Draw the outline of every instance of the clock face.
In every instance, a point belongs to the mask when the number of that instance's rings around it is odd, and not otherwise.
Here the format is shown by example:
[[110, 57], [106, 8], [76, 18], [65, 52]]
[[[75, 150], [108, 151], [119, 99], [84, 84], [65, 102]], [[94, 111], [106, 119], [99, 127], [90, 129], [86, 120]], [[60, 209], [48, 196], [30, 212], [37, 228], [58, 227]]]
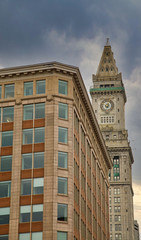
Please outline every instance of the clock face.
[[101, 103], [101, 105], [100, 105], [102, 110], [108, 112], [112, 110], [114, 106], [114, 104], [112, 100], [106, 99], [107, 100], [103, 100]]

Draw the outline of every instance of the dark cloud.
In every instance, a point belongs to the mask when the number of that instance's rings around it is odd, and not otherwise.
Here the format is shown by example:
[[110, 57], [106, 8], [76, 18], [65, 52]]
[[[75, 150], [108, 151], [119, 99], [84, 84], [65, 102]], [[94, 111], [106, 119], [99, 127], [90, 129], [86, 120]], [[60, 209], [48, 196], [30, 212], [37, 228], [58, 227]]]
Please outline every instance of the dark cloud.
[[[51, 57], [51, 51], [53, 47], [46, 37], [46, 45], [43, 39], [45, 34], [55, 30], [60, 34], [65, 33], [67, 41], [69, 42], [71, 38], [75, 37], [77, 39], [94, 39], [100, 31], [106, 36], [110, 36], [113, 43], [117, 38], [123, 40], [122, 34], [126, 32], [127, 37], [124, 41], [125, 48], [124, 49], [125, 59], [123, 67], [129, 73], [134, 64], [140, 64], [141, 47], [140, 44], [141, 36], [140, 32], [141, 26], [141, 20], [139, 8], [141, 4], [135, 1], [125, 0], [124, 2], [120, 0], [116, 1], [109, 0], [105, 1], [101, 0], [97, 1], [91, 0], [60, 0], [43, 0], [39, 1], [27, 0], [22, 1], [16, 0], [10, 1], [11, 0], [0, 1], [0, 65], [9, 65], [19, 61], [18, 58], [27, 60], [30, 63], [30, 56], [38, 56], [39, 59], [44, 59], [45, 54], [48, 52]], [[61, 50], [61, 49], [57, 49], [56, 54], [57, 58]], [[136, 40], [136, 49], [134, 44]], [[56, 39], [56, 45], [58, 40]]]

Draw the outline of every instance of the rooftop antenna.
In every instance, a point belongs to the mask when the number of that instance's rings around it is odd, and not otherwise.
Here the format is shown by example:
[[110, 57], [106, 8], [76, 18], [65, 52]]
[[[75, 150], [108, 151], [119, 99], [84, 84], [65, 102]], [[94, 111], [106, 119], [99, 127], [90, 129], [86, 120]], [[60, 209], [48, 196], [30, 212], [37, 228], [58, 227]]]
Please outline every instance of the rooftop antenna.
[[108, 39], [107, 37], [106, 46], [109, 46], [110, 45], [109, 41], [109, 37]]

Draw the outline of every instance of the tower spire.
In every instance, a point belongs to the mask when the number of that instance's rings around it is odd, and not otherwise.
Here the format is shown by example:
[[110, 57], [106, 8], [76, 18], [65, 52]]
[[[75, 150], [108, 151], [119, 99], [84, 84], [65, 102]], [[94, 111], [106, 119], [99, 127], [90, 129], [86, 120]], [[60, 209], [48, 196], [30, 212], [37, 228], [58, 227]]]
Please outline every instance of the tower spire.
[[106, 42], [106, 46], [105, 44], [104, 48], [100, 62], [98, 68], [96, 75], [102, 77], [106, 75], [108, 77], [113, 77], [117, 75], [118, 73], [118, 69], [116, 65], [116, 61], [115, 61], [111, 47], [109, 40], [109, 38], [107, 38]]

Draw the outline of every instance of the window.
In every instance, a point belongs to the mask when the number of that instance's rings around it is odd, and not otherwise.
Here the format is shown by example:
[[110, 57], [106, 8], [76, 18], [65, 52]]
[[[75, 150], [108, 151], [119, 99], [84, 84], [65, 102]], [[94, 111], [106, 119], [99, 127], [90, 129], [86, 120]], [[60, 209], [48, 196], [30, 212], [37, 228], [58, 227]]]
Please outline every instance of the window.
[[120, 222], [121, 218], [121, 216], [119, 215], [115, 215], [115, 222]]
[[58, 141], [61, 143], [63, 143], [67, 144], [68, 140], [68, 129], [67, 128], [59, 127]]
[[31, 195], [31, 179], [25, 179], [21, 181], [21, 195]]
[[39, 221], [43, 221], [43, 204], [36, 204], [38, 205], [33, 205], [32, 208], [32, 221], [34, 222]]
[[112, 213], [112, 208], [113, 207], [109, 206], [109, 212]]
[[32, 144], [32, 143], [33, 139], [32, 141], [33, 133], [33, 129], [24, 129], [23, 132], [23, 144]]
[[12, 156], [8, 155], [10, 156], [2, 156], [0, 160], [0, 170], [1, 172], [10, 171], [12, 170]]
[[111, 197], [109, 197], [109, 204], [111, 204]]
[[0, 100], [2, 96], [2, 86], [0, 84]]
[[[42, 240], [42, 232], [33, 232], [32, 235], [32, 240]], [[26, 238], [26, 240], [27, 240], [27, 239]]]
[[31, 208], [32, 206], [32, 221], [34, 222], [39, 221], [43, 221], [43, 204], [38, 204], [36, 205], [29, 205], [21, 206], [20, 209], [20, 221], [21, 223], [26, 222], [30, 222]]
[[5, 224], [9, 224], [9, 222], [10, 208], [8, 207], [4, 207], [6, 208], [0, 208], [0, 225]]
[[[34, 178], [33, 181], [33, 194], [43, 194], [44, 179], [42, 178]], [[31, 187], [32, 179], [25, 179], [21, 180], [21, 195], [31, 195]]]
[[[28, 153], [30, 154], [23, 154], [22, 157], [22, 170], [28, 169], [32, 169], [33, 164], [32, 163], [32, 153]], [[44, 166], [44, 153], [42, 152], [37, 153], [39, 152], [35, 153], [34, 154], [34, 168], [43, 168]]]
[[14, 96], [14, 84], [8, 84], [10, 85], [5, 85], [5, 98], [13, 98]]
[[115, 224], [115, 231], [121, 231], [121, 224]]
[[67, 221], [67, 217], [68, 205], [66, 204], [58, 204], [58, 216], [57, 220], [60, 221]]
[[67, 240], [67, 232], [57, 232], [57, 240]]
[[33, 181], [33, 194], [43, 194], [44, 179], [42, 178], [35, 178]]
[[38, 103], [36, 104], [35, 105], [35, 119], [45, 118], [45, 103]]
[[45, 80], [39, 80], [37, 81], [36, 82], [36, 94], [44, 94], [46, 89], [45, 82]]
[[116, 194], [120, 194], [120, 188], [114, 188], [114, 192], [115, 196]]
[[120, 178], [120, 163], [119, 156], [114, 156], [113, 161], [113, 175], [114, 181], [118, 181]]
[[58, 178], [58, 193], [61, 194], [66, 194], [67, 196], [68, 190], [67, 192], [68, 184], [68, 179], [67, 178], [59, 177]]
[[29, 154], [23, 154], [22, 157], [22, 170], [28, 169], [32, 169], [32, 154], [31, 153]]
[[11, 181], [3, 181], [5, 182], [0, 182], [0, 198], [10, 197], [11, 191]]
[[121, 234], [122, 233], [116, 233], [115, 236], [115, 240], [121, 240], [122, 239]]
[[58, 166], [59, 168], [63, 168], [67, 169], [68, 155], [68, 153], [66, 152], [58, 152]]
[[103, 124], [108, 123], [113, 124], [115, 120], [114, 121], [114, 116], [110, 115], [111, 116], [101, 116], [101, 123]]
[[4, 107], [3, 110], [3, 122], [12, 122], [14, 119], [14, 107]]
[[26, 222], [30, 222], [30, 218], [31, 206], [29, 205], [25, 206], [21, 206], [20, 209], [20, 223]]
[[23, 108], [23, 120], [32, 120], [33, 118], [33, 104], [29, 104], [31, 105], [24, 105]]
[[8, 235], [0, 235], [0, 240], [8, 240]]
[[[45, 118], [45, 103], [38, 103], [34, 105], [33, 104], [25, 105], [23, 107], [23, 120], [32, 120], [34, 118], [36, 119]], [[35, 109], [35, 113], [34, 111]]]
[[44, 153], [42, 152], [38, 152], [40, 153], [34, 153], [34, 168], [43, 168], [44, 166]]
[[121, 210], [120, 206], [115, 206], [114, 209], [115, 214], [116, 212], [120, 212], [120, 208]]
[[109, 135], [106, 135], [106, 140], [109, 140]]
[[67, 81], [59, 80], [59, 94], [62, 94], [67, 95], [68, 91], [68, 82]]
[[59, 118], [66, 119], [68, 119], [68, 104], [60, 103], [59, 104]]
[[110, 231], [112, 231], [112, 224], [110, 224]]
[[33, 82], [25, 82], [24, 85], [24, 96], [33, 95]]
[[35, 137], [34, 135], [35, 139], [34, 137], [34, 143], [43, 143], [44, 141], [44, 134], [45, 132], [44, 127], [42, 128], [35, 128]]
[[114, 203], [120, 203], [120, 197], [115, 197], [114, 199]]
[[110, 168], [109, 172], [108, 176], [109, 174], [108, 179], [111, 180], [111, 170]]
[[22, 233], [20, 234], [19, 235], [19, 240], [30, 240], [30, 233]]
[[111, 214], [109, 220], [110, 218], [110, 222], [112, 222], [112, 216]]
[[13, 131], [5, 131], [7, 132], [2, 132], [2, 147], [11, 146], [13, 145]]

